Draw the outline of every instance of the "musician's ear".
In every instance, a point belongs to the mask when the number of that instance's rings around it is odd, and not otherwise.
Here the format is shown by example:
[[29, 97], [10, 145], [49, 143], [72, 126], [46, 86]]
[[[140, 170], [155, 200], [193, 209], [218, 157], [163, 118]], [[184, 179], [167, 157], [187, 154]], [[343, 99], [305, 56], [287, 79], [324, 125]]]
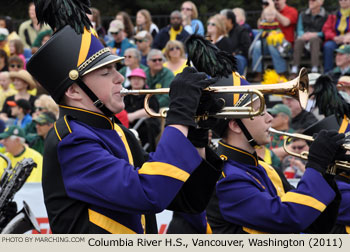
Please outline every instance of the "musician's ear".
[[230, 120], [228, 126], [228, 130], [229, 130], [237, 134], [243, 133], [242, 132], [242, 131], [238, 124], [237, 124], [236, 120]]

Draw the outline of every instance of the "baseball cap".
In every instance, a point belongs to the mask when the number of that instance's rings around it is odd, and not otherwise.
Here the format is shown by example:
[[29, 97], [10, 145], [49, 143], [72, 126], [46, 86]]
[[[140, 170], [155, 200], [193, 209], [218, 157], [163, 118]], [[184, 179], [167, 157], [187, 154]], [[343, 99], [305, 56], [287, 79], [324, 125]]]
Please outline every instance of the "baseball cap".
[[[33, 121], [39, 124], [45, 124], [54, 123], [56, 120], [53, 114], [51, 112], [50, 114], [45, 112], [42, 113], [38, 116], [35, 118], [33, 118]], [[50, 115], [51, 114], [53, 115]]]
[[291, 118], [291, 111], [288, 106], [287, 106], [283, 104], [278, 104], [274, 105], [271, 109], [268, 109], [268, 112], [273, 115], [276, 115], [280, 113], [284, 113], [286, 115], [290, 118]]
[[18, 99], [20, 100], [12, 101], [7, 101], [7, 105], [11, 107], [13, 107], [17, 106], [21, 108], [25, 111], [27, 111], [31, 110], [31, 106], [30, 102], [24, 99]]
[[127, 77], [129, 78], [132, 77], [140, 77], [145, 79], [147, 78], [145, 73], [144, 70], [141, 69], [141, 68], [137, 68], [133, 70], [132, 71]]
[[124, 30], [124, 24], [119, 20], [114, 20], [110, 23], [108, 31], [110, 33], [117, 33], [123, 30]]
[[322, 75], [318, 73], [309, 73], [308, 75], [309, 81], [309, 85], [313, 86], [316, 82], [316, 80]]
[[5, 28], [0, 28], [0, 41], [6, 40], [9, 34], [8, 30]]
[[151, 36], [150, 35], [147, 31], [144, 30], [139, 32], [133, 37], [136, 39], [141, 39], [139, 40], [144, 39], [149, 39], [147, 35]]
[[350, 45], [342, 45], [337, 49], [335, 51], [342, 54], [350, 54]]
[[2, 133], [0, 133], [0, 139], [4, 139], [9, 137], [12, 136], [16, 136], [20, 137], [25, 138], [25, 134], [23, 129], [18, 126], [14, 125], [4, 129], [6, 130]]
[[350, 76], [343, 76], [339, 78], [337, 85], [338, 89], [340, 87], [345, 87], [350, 88]]

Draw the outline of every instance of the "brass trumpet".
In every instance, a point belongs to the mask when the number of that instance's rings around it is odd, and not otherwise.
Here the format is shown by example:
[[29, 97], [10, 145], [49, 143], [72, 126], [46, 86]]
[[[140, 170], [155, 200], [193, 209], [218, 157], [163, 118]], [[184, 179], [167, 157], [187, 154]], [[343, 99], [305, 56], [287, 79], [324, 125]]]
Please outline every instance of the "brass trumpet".
[[[205, 115], [220, 118], [252, 118], [263, 113], [265, 106], [264, 94], [277, 94], [290, 96], [298, 100], [302, 108], [306, 108], [308, 97], [308, 90], [309, 82], [306, 68], [302, 68], [299, 73], [298, 77], [288, 82], [279, 84], [260, 85], [238, 86], [212, 86], [204, 89], [204, 92], [216, 93], [228, 93], [237, 94], [235, 93], [249, 94], [252, 102], [254, 93], [260, 100], [260, 106], [258, 110], [255, 110], [251, 105], [246, 107], [225, 107], [218, 113], [211, 115]], [[146, 95], [144, 105], [146, 112], [152, 117], [165, 117], [165, 110], [158, 114], [151, 111], [149, 107], [149, 100], [152, 95], [161, 94], [168, 94], [170, 89], [168, 88], [162, 88], [160, 89], [156, 89], [132, 90], [122, 89], [120, 93], [123, 95]]]
[[[269, 131], [271, 133], [286, 136], [283, 147], [286, 152], [290, 155], [306, 160], [308, 159], [308, 153], [309, 152], [305, 151], [299, 154], [291, 151], [287, 148], [287, 144], [289, 140], [289, 139], [293, 138], [302, 139], [308, 142], [313, 142], [314, 138], [310, 136], [304, 134], [296, 133], [289, 133], [276, 130], [277, 129], [270, 128]], [[334, 165], [331, 165], [327, 171], [330, 175], [331, 174], [335, 175], [337, 170], [337, 169], [346, 170], [350, 170], [350, 163], [346, 161], [338, 160], [336, 160]], [[346, 150], [350, 150], [350, 144], [344, 144], [343, 143], [342, 148]]]

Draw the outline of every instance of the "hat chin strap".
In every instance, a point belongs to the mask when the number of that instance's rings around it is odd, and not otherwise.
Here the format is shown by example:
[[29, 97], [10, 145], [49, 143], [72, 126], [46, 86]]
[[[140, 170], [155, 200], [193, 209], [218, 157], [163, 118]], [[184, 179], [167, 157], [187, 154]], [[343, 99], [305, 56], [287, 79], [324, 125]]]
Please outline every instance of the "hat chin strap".
[[103, 103], [88, 87], [82, 80], [80, 77], [75, 80], [76, 82], [79, 86], [89, 97], [93, 102], [94, 106], [101, 110], [105, 116], [111, 117], [115, 114], [109, 110]]
[[235, 121], [236, 121], [239, 127], [240, 127], [248, 141], [248, 142], [253, 148], [257, 148], [259, 145], [254, 139], [249, 132], [243, 123], [240, 119], [236, 119]]

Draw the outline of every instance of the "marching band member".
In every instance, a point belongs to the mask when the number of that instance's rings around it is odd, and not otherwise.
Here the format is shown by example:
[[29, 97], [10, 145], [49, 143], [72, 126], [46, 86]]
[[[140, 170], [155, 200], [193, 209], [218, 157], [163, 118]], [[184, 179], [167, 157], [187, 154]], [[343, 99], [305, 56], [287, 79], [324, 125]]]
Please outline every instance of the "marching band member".
[[167, 114], [165, 130], [156, 151], [147, 158], [132, 133], [121, 125], [113, 116], [124, 108], [123, 98], [120, 92], [124, 77], [115, 69], [115, 64], [124, 58], [112, 55], [108, 48], [104, 48], [96, 36], [88, 30], [91, 25], [85, 14], [89, 12], [90, 1], [50, 1], [38, 0], [35, 5], [39, 22], [47, 22], [55, 32], [50, 40], [38, 50], [27, 64], [27, 69], [50, 94], [60, 107], [60, 115], [52, 130], [48, 134], [44, 153], [43, 174], [42, 182], [45, 202], [52, 233], [148, 233], [157, 232], [154, 214], [168, 208], [193, 213], [200, 212], [204, 210], [220, 173], [221, 160], [207, 148], [196, 149], [187, 138], [189, 128], [196, 127], [194, 119], [203, 89], [214, 81], [206, 79], [206, 75], [188, 67], [171, 83], [170, 100], [170, 108]]
[[[266, 112], [251, 119], [247, 118], [226, 120], [220, 119], [217, 125], [213, 130], [223, 139], [219, 142], [218, 153], [226, 162], [221, 177], [217, 184], [215, 193], [211, 200], [207, 209], [207, 217], [213, 233], [291, 233], [309, 232], [326, 233], [332, 228], [335, 218], [334, 211], [337, 211], [337, 205], [339, 198], [333, 178], [325, 173], [327, 168], [333, 161], [344, 141], [344, 134], [339, 134], [335, 131], [321, 131], [311, 146], [305, 172], [296, 189], [289, 190], [281, 178], [273, 168], [258, 159], [255, 149], [258, 145], [266, 145], [270, 139], [269, 130], [272, 118], [270, 114]], [[226, 106], [245, 106], [249, 103], [250, 99], [245, 98], [246, 94], [236, 95], [225, 96]], [[256, 100], [251, 104], [255, 109], [259, 107], [260, 101]], [[250, 85], [244, 79], [240, 79], [240, 85]], [[216, 83], [215, 85], [231, 85], [233, 83]]]

